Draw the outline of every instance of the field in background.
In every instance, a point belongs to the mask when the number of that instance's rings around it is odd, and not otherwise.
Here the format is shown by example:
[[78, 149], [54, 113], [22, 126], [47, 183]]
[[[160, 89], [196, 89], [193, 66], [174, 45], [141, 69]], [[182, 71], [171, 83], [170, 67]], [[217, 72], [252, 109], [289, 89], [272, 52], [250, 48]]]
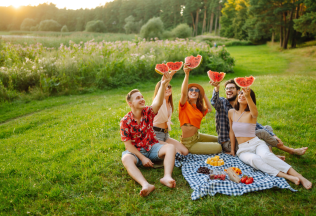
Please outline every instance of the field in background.
[[[192, 191], [183, 177], [179, 168], [175, 168], [173, 175], [177, 182], [177, 187], [173, 189], [166, 188], [158, 182], [163, 175], [163, 169], [141, 169], [148, 181], [156, 185], [156, 189], [148, 198], [142, 198], [137, 195], [141, 187], [128, 175], [120, 160], [124, 145], [120, 140], [119, 129], [119, 121], [129, 110], [124, 98], [127, 92], [134, 88], [140, 89], [149, 105], [152, 100], [155, 82], [142, 82], [108, 91], [101, 91], [90, 94], [71, 96], [52, 97], [39, 101], [5, 103], [0, 105], [0, 119], [2, 123], [0, 127], [0, 212], [9, 215], [38, 215], [45, 214], [68, 215], [126, 215], [253, 215], [312, 215], [316, 210], [314, 201], [316, 197], [315, 186], [309, 191], [290, 183], [293, 188], [299, 191], [295, 193], [288, 190], [274, 189], [245, 194], [237, 197], [217, 194], [213, 197], [208, 196], [196, 201], [189, 200]], [[307, 48], [278, 52], [271, 46], [251, 46], [247, 47], [229, 47], [229, 51], [236, 60], [235, 74], [227, 74], [226, 80], [238, 76], [252, 75], [257, 77], [252, 89], [256, 92], [259, 111], [258, 122], [271, 125], [286, 145], [293, 147], [309, 146], [309, 150], [304, 156], [298, 157], [275, 150], [275, 154], [286, 155], [286, 161], [315, 184], [316, 168], [315, 148], [316, 136], [316, 111], [313, 97], [316, 93], [316, 61], [312, 54], [307, 55]], [[204, 117], [201, 126], [201, 133], [215, 134], [215, 111]], [[210, 99], [213, 88], [208, 84], [208, 76], [204, 75], [194, 76], [193, 70], [189, 80], [203, 85]], [[173, 124], [170, 136], [179, 140], [180, 132], [177, 107], [172, 117]], [[174, 103], [178, 103], [180, 96], [180, 89], [183, 77], [172, 79]], [[219, 95], [224, 96], [222, 85]]]

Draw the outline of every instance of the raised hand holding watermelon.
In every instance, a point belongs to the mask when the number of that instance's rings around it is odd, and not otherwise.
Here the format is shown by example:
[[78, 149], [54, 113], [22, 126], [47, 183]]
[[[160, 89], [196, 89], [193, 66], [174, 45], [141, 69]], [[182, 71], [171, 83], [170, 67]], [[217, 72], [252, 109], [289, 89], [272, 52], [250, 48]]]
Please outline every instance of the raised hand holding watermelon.
[[163, 63], [161, 64], [156, 64], [155, 71], [160, 74], [163, 75], [164, 73], [169, 71], [169, 67], [165, 64]]
[[201, 55], [197, 55], [197, 57], [191, 56], [185, 58], [185, 64], [189, 67], [187, 68], [193, 69], [197, 68], [197, 66], [198, 68], [202, 60], [202, 56]]

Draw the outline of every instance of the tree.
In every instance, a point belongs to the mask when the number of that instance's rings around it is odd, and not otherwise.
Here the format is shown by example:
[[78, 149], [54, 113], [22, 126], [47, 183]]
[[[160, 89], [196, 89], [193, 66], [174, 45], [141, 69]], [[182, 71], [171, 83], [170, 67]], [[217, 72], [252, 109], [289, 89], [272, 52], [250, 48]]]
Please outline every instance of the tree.
[[141, 27], [141, 32], [140, 30], [141, 37], [146, 38], [144, 39], [149, 39], [157, 37], [157, 38], [161, 39], [164, 30], [164, 26], [162, 21], [160, 17], [155, 17], [151, 19], [146, 23], [146, 24]]
[[131, 14], [129, 17], [125, 18], [125, 23], [124, 28], [126, 32], [126, 34], [135, 33], [139, 33], [142, 23], [142, 20], [141, 20], [138, 22], [136, 22], [134, 17]]
[[87, 22], [85, 31], [90, 32], [105, 32], [106, 28], [104, 22], [100, 20], [95, 20]]
[[61, 27], [61, 26], [57, 21], [50, 19], [52, 20], [44, 20], [40, 22], [39, 26], [39, 30], [42, 31], [60, 31]]
[[61, 28], [61, 32], [69, 32], [69, 30], [67, 26], [65, 25]]
[[27, 19], [24, 19], [20, 27], [20, 30], [25, 31], [30, 31], [30, 28], [36, 25], [36, 24], [35, 20], [30, 18], [25, 18]]
[[308, 33], [316, 34], [316, 2], [313, 0], [305, 0], [304, 3], [306, 5], [306, 9], [305, 14], [301, 15], [303, 16], [298, 17], [298, 10], [301, 8], [299, 4], [297, 8], [298, 9], [296, 13], [297, 15], [294, 20], [294, 28], [295, 30], [300, 32], [303, 33], [303, 36], [307, 34]]
[[188, 24], [179, 24], [176, 28], [172, 30], [173, 35], [174, 35], [179, 38], [187, 38], [191, 36], [192, 29], [191, 28]]

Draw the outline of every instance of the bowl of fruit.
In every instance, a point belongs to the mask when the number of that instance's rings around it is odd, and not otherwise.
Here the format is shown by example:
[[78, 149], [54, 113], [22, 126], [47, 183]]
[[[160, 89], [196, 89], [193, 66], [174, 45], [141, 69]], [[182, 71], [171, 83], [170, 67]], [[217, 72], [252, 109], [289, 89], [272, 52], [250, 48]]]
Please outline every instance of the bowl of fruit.
[[212, 166], [221, 166], [225, 164], [224, 160], [219, 157], [221, 156], [213, 156], [215, 157], [207, 158], [205, 162], [207, 164], [208, 164]]

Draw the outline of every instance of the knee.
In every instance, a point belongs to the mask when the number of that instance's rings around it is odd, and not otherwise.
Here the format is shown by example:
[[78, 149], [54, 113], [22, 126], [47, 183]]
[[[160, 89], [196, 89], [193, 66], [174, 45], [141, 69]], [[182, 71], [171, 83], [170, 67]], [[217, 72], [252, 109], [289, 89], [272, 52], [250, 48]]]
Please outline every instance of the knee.
[[170, 144], [167, 144], [165, 145], [166, 149], [166, 153], [171, 152], [169, 153], [174, 153], [175, 154], [176, 153], [176, 149], [174, 145]]
[[133, 163], [134, 164], [136, 163], [136, 159], [133, 155], [129, 154], [125, 154], [122, 158], [123, 159], [121, 159], [124, 166], [125, 168], [128, 164], [129, 165]]
[[180, 153], [185, 156], [188, 155], [189, 151], [187, 148], [184, 148]]
[[266, 152], [264, 153], [259, 155], [262, 159], [264, 161], [270, 160], [271, 159], [271, 155], [274, 154], [270, 152]]

